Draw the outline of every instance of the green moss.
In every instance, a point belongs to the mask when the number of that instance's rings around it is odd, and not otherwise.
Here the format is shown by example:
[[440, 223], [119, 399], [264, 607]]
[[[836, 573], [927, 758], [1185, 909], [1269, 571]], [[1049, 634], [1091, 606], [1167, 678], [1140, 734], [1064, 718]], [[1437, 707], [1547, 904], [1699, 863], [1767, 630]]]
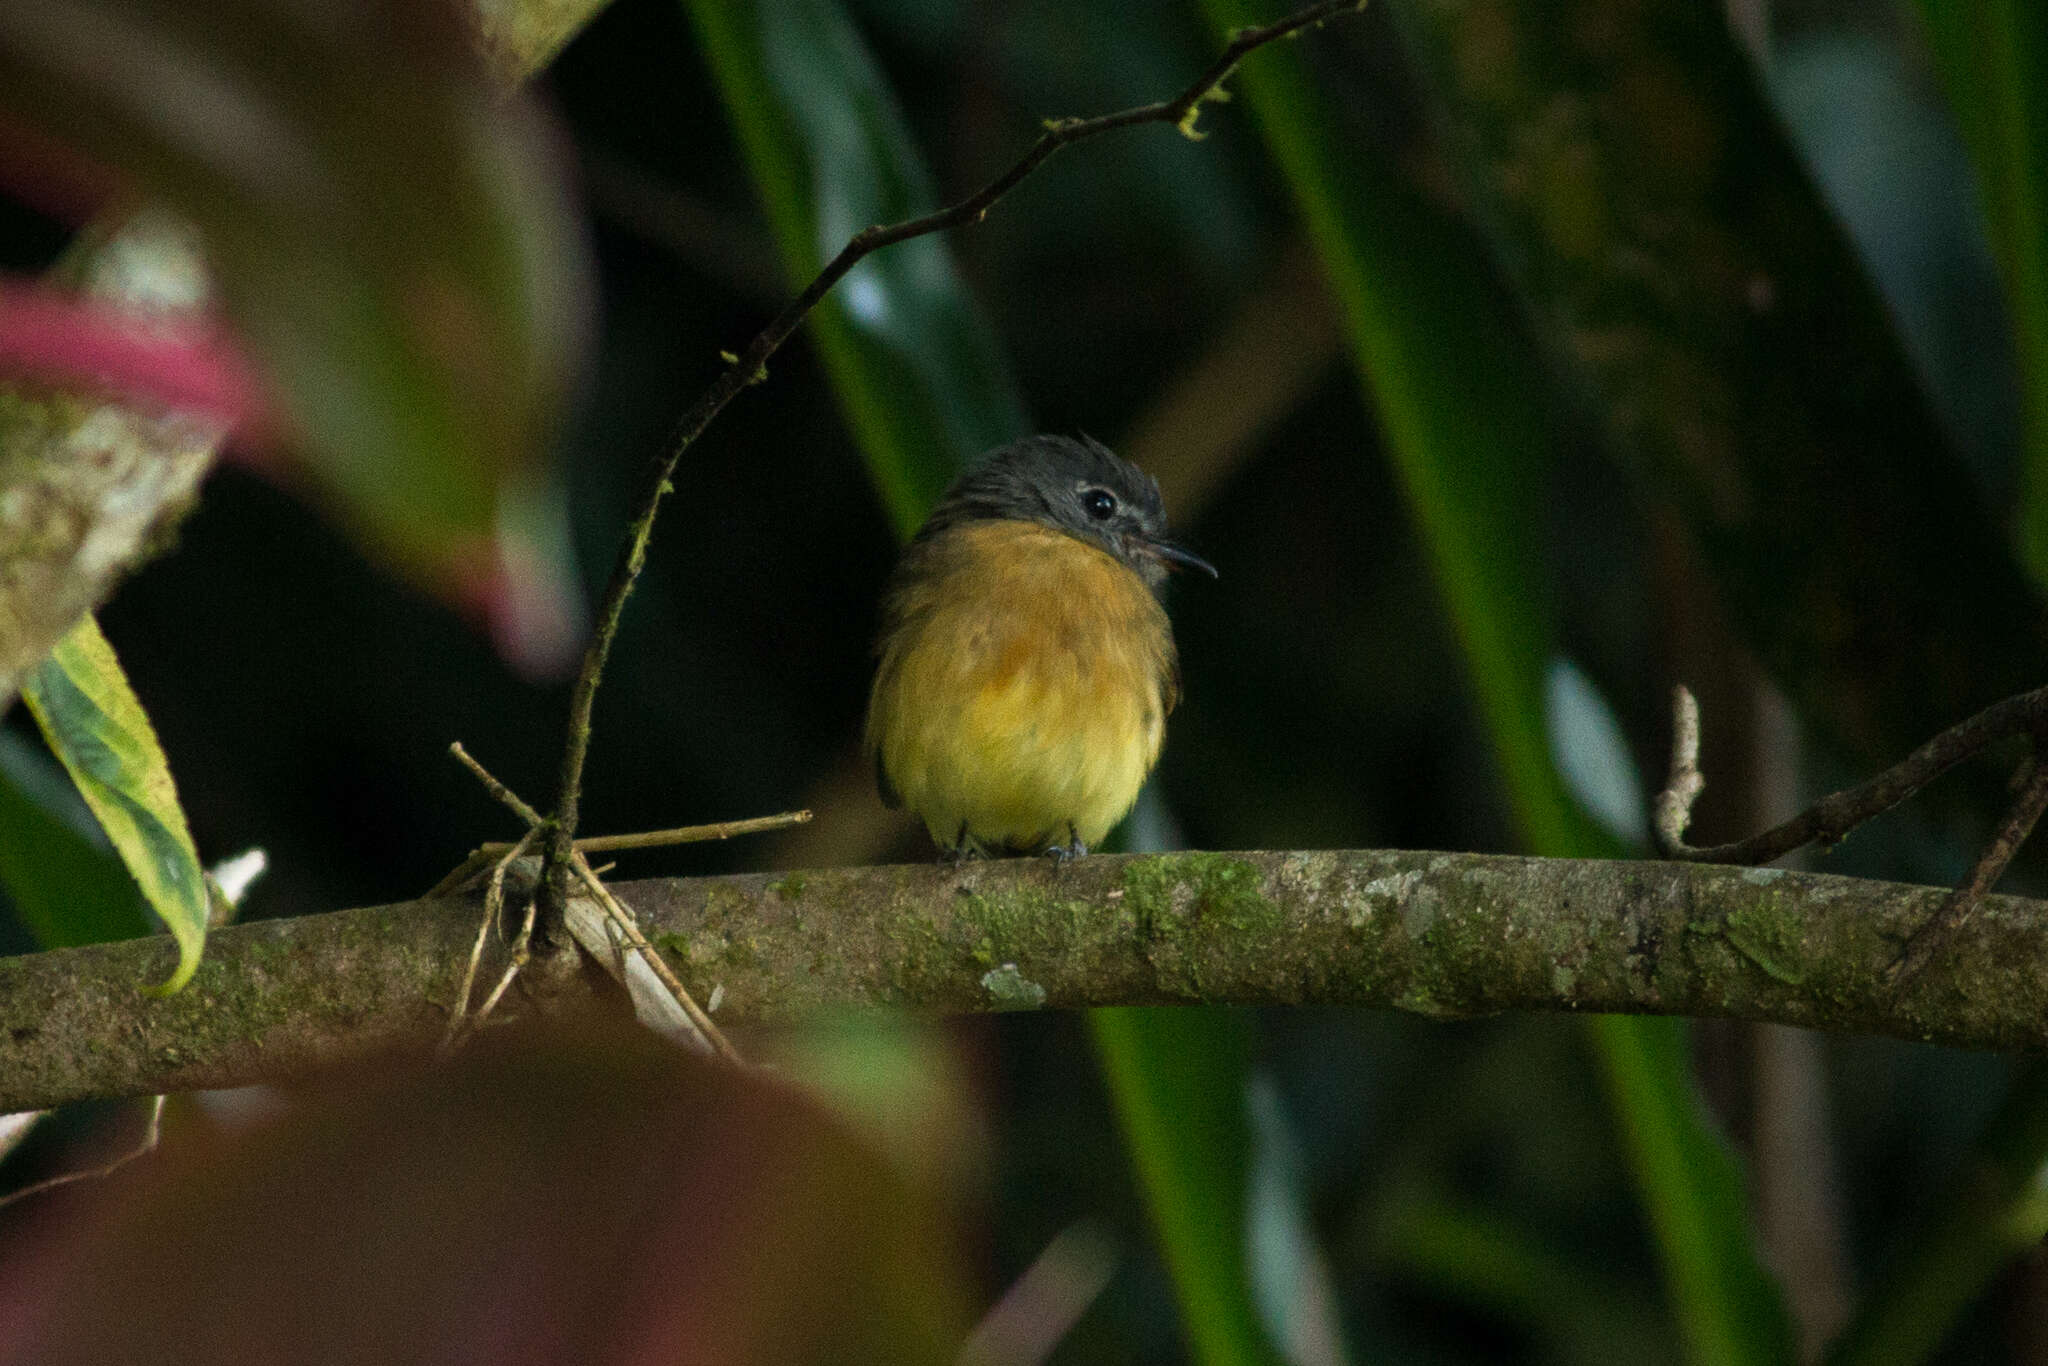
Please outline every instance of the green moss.
[[993, 963], [999, 959], [1071, 946], [1087, 930], [1089, 918], [1101, 915], [1093, 903], [1061, 897], [1041, 887], [1019, 885], [986, 892], [974, 892], [957, 897], [954, 906], [955, 919], [967, 933], [968, 953], [978, 963]]
[[1255, 864], [1221, 853], [1184, 853], [1134, 859], [1124, 867], [1121, 881], [1122, 903], [1145, 933], [1158, 934], [1177, 921], [1214, 922], [1242, 935], [1257, 936], [1278, 932], [1284, 919], [1279, 907], [1265, 895], [1261, 872]]
[[1729, 942], [1773, 979], [1794, 986], [1803, 984], [1806, 977], [1804, 942], [1797, 920], [1781, 911], [1776, 898], [1768, 898], [1755, 906], [1731, 911], [1720, 928]]
[[674, 931], [667, 931], [654, 936], [650, 941], [656, 950], [682, 962], [690, 962], [692, 947], [690, 939], [684, 934]]
[[807, 887], [807, 879], [802, 872], [793, 872], [767, 885], [767, 890], [783, 901], [793, 903], [801, 900]]
[[736, 921], [746, 926], [753, 923], [755, 911], [754, 899], [745, 889], [726, 882], [717, 882], [706, 888], [702, 923], [708, 929], [723, 929], [727, 923]]

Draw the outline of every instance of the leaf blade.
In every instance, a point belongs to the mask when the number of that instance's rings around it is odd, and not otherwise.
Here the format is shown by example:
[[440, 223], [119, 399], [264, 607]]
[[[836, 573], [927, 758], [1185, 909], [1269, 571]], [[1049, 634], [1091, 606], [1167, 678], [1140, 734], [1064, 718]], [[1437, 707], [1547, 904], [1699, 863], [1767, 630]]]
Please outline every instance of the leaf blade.
[[69, 773], [151, 908], [176, 938], [180, 960], [170, 979], [151, 990], [163, 995], [181, 990], [197, 969], [208, 925], [210, 905], [205, 879], [165, 757], [148, 718], [95, 619], [88, 615], [61, 640], [49, 658], [25, 675], [22, 694], [52, 750]]

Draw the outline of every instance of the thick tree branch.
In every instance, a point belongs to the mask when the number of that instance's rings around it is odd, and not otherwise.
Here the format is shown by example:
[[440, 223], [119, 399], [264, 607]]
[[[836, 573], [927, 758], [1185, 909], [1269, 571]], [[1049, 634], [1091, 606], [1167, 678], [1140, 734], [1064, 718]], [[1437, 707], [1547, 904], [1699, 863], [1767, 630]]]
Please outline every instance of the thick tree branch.
[[[1058, 871], [1038, 860], [648, 881], [623, 885], [654, 944], [695, 988], [723, 987], [722, 1023], [773, 1022], [840, 1005], [884, 1005], [947, 1012], [1164, 1003], [1326, 1004], [1405, 1009], [1441, 1018], [1535, 1009], [1717, 1015], [1986, 1048], [2039, 1049], [2048, 1043], [2048, 904], [1989, 896], [1925, 972], [1899, 990], [1886, 973], [1907, 936], [1941, 904], [1944, 890], [1804, 873], [1691, 864], [1545, 860], [1499, 856], [1365, 851], [1088, 857]], [[467, 961], [478, 907], [449, 898], [218, 930], [192, 987], [168, 999], [145, 997], [138, 987], [166, 975], [171, 944], [151, 939], [0, 959], [0, 1112], [72, 1101], [279, 1080], [386, 1050], [432, 1048]], [[578, 1006], [613, 988], [572, 961], [531, 967], [499, 1015]]]

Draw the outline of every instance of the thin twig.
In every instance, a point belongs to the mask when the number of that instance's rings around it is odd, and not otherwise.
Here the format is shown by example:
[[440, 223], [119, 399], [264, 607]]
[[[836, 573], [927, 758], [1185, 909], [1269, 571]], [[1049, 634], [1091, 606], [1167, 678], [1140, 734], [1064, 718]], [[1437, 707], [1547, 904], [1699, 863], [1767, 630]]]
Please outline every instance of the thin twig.
[[[720, 841], [739, 836], [783, 829], [807, 823], [813, 818], [810, 810], [796, 810], [772, 815], [726, 822], [702, 824], [664, 830], [585, 838], [573, 841], [575, 850], [586, 855], [675, 845], [694, 842]], [[478, 854], [497, 854], [512, 846], [503, 842], [488, 842], [478, 847]]]
[[718, 414], [746, 387], [766, 377], [765, 364], [827, 292], [867, 254], [897, 242], [978, 221], [998, 200], [1063, 146], [1118, 129], [1151, 122], [1171, 123], [1191, 138], [1200, 104], [1221, 94], [1219, 87], [1247, 54], [1267, 43], [1343, 14], [1364, 9], [1365, 0], [1322, 0], [1270, 25], [1237, 30], [1214, 63], [1173, 99], [1093, 118], [1048, 120], [1040, 137], [1015, 164], [968, 198], [929, 215], [888, 226], [872, 226], [856, 234], [785, 309], [765, 327], [678, 421], [662, 454], [652, 463], [598, 612], [595, 628], [572, 693], [551, 836], [544, 857], [543, 895], [556, 895], [559, 872], [568, 866], [580, 813], [582, 772], [587, 753], [595, 694], [627, 599], [643, 565], [653, 525], [679, 460]]
[[53, 1176], [0, 1197], [0, 1208], [52, 1189], [79, 1181], [103, 1178], [155, 1150], [160, 1141], [162, 1116], [166, 1097], [160, 1094], [151, 1097], [149, 1117], [143, 1136], [134, 1148], [97, 1167]]
[[539, 813], [487, 770], [458, 741], [451, 744], [449, 753], [473, 773], [491, 796], [509, 809], [530, 827], [537, 827], [545, 823]]
[[472, 1032], [484, 1024], [519, 974], [530, 960], [531, 944], [538, 913], [538, 896], [529, 896], [520, 931], [511, 945], [507, 964], [497, 983], [477, 1011], [470, 1027]]
[[693, 1025], [717, 1053], [728, 1061], [739, 1062], [742, 1057], [707, 1014], [694, 1000], [683, 984], [641, 932], [636, 917], [603, 884], [580, 854], [572, 852], [571, 868], [605, 910], [622, 937], [645, 961], [684, 1010]]
[[1907, 799], [1954, 766], [1999, 741], [2048, 726], [2048, 687], [2019, 694], [1994, 704], [1927, 741], [1894, 766], [1858, 786], [1828, 795], [1787, 821], [1741, 841], [1706, 847], [1689, 846], [1682, 841], [1692, 806], [1704, 784], [1698, 772], [1699, 727], [1697, 704], [1682, 686], [1675, 692], [1673, 765], [1667, 787], [1657, 800], [1655, 824], [1658, 844], [1665, 857], [1678, 861], [1737, 864], [1765, 864], [1808, 844], [1832, 845], [1862, 824]]
[[[453, 1051], [460, 1040], [468, 1013], [468, 1005], [489, 933], [502, 914], [504, 877], [508, 867], [527, 851], [538, 835], [538, 828], [530, 828], [519, 841], [506, 847], [494, 866], [485, 899], [484, 910], [461, 983], [440, 1044], [440, 1050], [444, 1055]], [[533, 919], [535, 899], [529, 895], [527, 923], [530, 928]], [[501, 989], [493, 994], [489, 1005], [494, 1005]]]
[[[814, 817], [810, 810], [798, 810], [761, 817], [675, 828], [668, 830], [586, 838], [574, 841], [574, 847], [585, 855], [621, 850], [660, 847], [693, 842], [720, 841], [744, 835], [772, 831], [807, 823]], [[423, 895], [424, 900], [451, 894], [468, 884], [476, 874], [503, 857], [514, 845], [503, 841], [489, 841], [479, 846]], [[615, 865], [609, 863], [595, 870], [601, 876]]]
[[[674, 836], [682, 831], [669, 831], [650, 836], [617, 836], [570, 844], [570, 870], [583, 881], [627, 943], [643, 957], [711, 1049], [731, 1062], [742, 1061], [738, 1052], [713, 1023], [642, 934], [632, 913], [608, 890], [583, 855], [583, 847], [639, 847], [645, 843], [675, 842], [658, 836]], [[442, 1052], [450, 1051], [459, 1040], [485, 932], [496, 920], [501, 909], [504, 871], [547, 827], [540, 815], [497, 780], [457, 742], [450, 751], [501, 801], [528, 823], [530, 829], [497, 861], [486, 897], [486, 912], [456, 1006], [442, 1040]], [[540, 907], [537, 893], [529, 898], [526, 915], [505, 971], [477, 1014], [478, 1023], [494, 1008], [526, 962]], [[725, 824], [727, 829], [748, 824], [775, 829], [811, 819], [806, 811]], [[714, 832], [700, 838], [720, 838], [717, 826], [695, 828]], [[465, 862], [465, 866], [481, 857], [481, 850]]]
[[2025, 841], [2048, 806], [2048, 765], [2037, 750], [2028, 774], [1991, 841], [1986, 845], [1965, 881], [1953, 890], [1931, 917], [1908, 940], [1900, 956], [1890, 970], [1894, 981], [1902, 986], [1914, 980], [1936, 956], [1998, 880], [2021, 844]]

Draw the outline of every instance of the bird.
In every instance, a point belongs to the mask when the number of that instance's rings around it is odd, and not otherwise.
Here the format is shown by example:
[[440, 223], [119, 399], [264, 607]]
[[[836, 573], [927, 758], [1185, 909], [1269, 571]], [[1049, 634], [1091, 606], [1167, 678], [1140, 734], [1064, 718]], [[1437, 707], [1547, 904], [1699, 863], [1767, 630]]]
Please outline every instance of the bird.
[[1161, 751], [1166, 720], [1180, 697], [1178, 653], [1160, 594], [1171, 568], [1189, 568], [1217, 577], [1214, 565], [1167, 539], [1166, 517], [1156, 481], [1090, 437], [1040, 434], [997, 448], [954, 481], [903, 553], [884, 593], [864, 739], [883, 802], [918, 815], [945, 859], [1045, 854], [1062, 864], [1096, 846], [1129, 811]]

